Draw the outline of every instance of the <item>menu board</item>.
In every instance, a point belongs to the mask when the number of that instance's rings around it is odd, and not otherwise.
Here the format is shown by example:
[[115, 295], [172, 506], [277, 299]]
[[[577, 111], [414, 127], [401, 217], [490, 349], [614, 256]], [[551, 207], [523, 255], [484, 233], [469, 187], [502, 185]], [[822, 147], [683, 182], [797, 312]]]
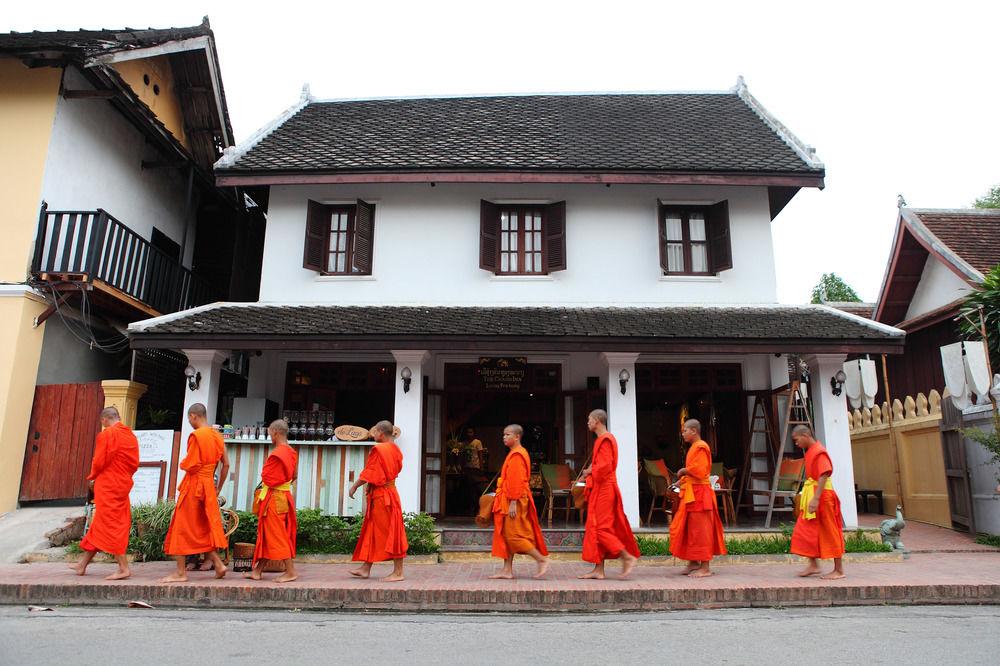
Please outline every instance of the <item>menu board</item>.
[[158, 462], [140, 462], [139, 467], [133, 476], [133, 487], [128, 495], [132, 505], [157, 503], [163, 499], [166, 478], [167, 462], [162, 461]]
[[134, 431], [139, 443], [139, 458], [141, 462], [156, 462], [161, 461], [170, 462], [173, 450], [174, 432], [170, 430], [138, 430]]

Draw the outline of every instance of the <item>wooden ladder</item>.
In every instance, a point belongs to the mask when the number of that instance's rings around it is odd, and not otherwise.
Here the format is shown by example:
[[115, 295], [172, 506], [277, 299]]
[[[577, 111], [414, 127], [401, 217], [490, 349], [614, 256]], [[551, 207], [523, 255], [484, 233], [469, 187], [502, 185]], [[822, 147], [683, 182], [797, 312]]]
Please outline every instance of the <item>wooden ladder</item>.
[[798, 491], [782, 491], [778, 489], [781, 478], [781, 468], [789, 436], [794, 427], [800, 425], [805, 425], [813, 430], [808, 408], [800, 389], [800, 382], [794, 380], [789, 386], [786, 393], [788, 401], [782, 431], [782, 435], [777, 448], [772, 485], [768, 493], [768, 509], [765, 521], [765, 528], [770, 528], [773, 512], [794, 512], [794, 505], [785, 505], [775, 508], [775, 501], [778, 497], [794, 499]]
[[[748, 508], [752, 511], [756, 510], [752, 491], [765, 489], [773, 477], [773, 466], [776, 432], [772, 422], [771, 401], [771, 392], [755, 392], [746, 450], [742, 467], [737, 502], [737, 513], [743, 508]], [[765, 460], [766, 471], [754, 471], [753, 466], [754, 460]], [[763, 435], [763, 446], [755, 448], [755, 435]], [[755, 482], [764, 481], [765, 488], [754, 487]]]

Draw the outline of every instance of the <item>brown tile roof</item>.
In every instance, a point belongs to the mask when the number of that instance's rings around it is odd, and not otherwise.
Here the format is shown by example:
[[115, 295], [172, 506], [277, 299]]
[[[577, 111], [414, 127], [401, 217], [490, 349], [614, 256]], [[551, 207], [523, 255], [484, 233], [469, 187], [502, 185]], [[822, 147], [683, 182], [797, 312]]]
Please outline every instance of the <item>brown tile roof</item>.
[[855, 302], [825, 302], [824, 305], [861, 317], [869, 319], [873, 318], [873, 312], [875, 307], [875, 303]]
[[936, 210], [930, 209], [918, 210], [913, 211], [927, 228], [932, 233], [955, 254], [983, 275], [1000, 263], [1000, 209]]

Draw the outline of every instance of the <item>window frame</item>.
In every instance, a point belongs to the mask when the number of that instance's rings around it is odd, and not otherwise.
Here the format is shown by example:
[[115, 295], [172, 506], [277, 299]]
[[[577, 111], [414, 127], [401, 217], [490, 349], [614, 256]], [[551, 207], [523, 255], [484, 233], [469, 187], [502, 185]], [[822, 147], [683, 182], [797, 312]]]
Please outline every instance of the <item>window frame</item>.
[[[497, 204], [497, 218], [496, 223], [497, 235], [497, 251], [495, 276], [540, 276], [549, 275], [548, 262], [548, 245], [546, 233], [547, 211], [547, 206], [543, 204]], [[517, 231], [518, 247], [516, 251], [518, 264], [518, 270], [514, 271], [501, 269], [503, 254], [514, 254], [509, 250], [503, 251], [503, 235], [512, 232], [503, 230], [501, 225], [502, 214], [516, 212], [518, 217], [518, 227]], [[525, 245], [525, 236], [528, 232], [525, 227], [525, 214], [530, 212], [538, 215], [540, 224], [539, 228], [530, 232], [538, 234], [539, 242], [539, 247], [533, 247], [530, 253], [539, 256], [541, 270], [531, 271], [524, 270], [527, 251]]]
[[[328, 276], [354, 276], [371, 274], [361, 271], [353, 272], [356, 226], [357, 204], [327, 204], [325, 208], [325, 221], [326, 219], [323, 257], [325, 269], [321, 271], [321, 275]], [[331, 271], [327, 269], [331, 254], [330, 245], [333, 232], [331, 227], [333, 214], [346, 213], [348, 217], [346, 230], [345, 267], [345, 271]]]
[[[688, 206], [666, 205], [660, 204], [658, 215], [661, 261], [661, 269], [664, 276], [714, 276], [718, 274], [713, 271], [710, 224], [710, 206]], [[681, 217], [682, 240], [678, 241], [674, 240], [667, 240], [666, 228], [665, 224], [669, 213]], [[667, 251], [669, 244], [682, 244], [683, 270], [673, 271], [668, 269], [669, 263]], [[691, 240], [690, 225], [690, 216], [693, 212], [702, 214], [704, 226], [704, 240], [695, 241]], [[692, 250], [693, 245], [702, 245], [705, 249], [705, 271], [696, 271], [692, 270], [693, 261]]]

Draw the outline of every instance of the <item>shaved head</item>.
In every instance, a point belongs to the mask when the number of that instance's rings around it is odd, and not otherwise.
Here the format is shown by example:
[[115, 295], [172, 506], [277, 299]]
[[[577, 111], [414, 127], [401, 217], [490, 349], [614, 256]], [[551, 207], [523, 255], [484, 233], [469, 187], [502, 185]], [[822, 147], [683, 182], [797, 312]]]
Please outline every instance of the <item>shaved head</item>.
[[387, 420], [381, 420], [372, 427], [371, 431], [377, 431], [381, 432], [384, 436], [390, 437], [393, 435], [394, 427], [392, 423]]
[[504, 429], [510, 431], [514, 435], [519, 438], [523, 436], [523, 431], [524, 433], [523, 427], [517, 424], [510, 424]]
[[111, 406], [103, 409], [100, 415], [100, 419], [106, 419], [112, 421], [119, 421], [121, 417], [117, 407]]
[[288, 423], [282, 419], [277, 419], [268, 426], [268, 431], [274, 435], [277, 435], [283, 438], [287, 438], [289, 427]]
[[598, 421], [606, 426], [608, 421], [608, 415], [606, 411], [602, 409], [595, 409], [590, 412], [589, 417], [594, 419]]
[[684, 422], [684, 428], [692, 429], [693, 430], [700, 434], [701, 432], [701, 423], [696, 419], [689, 419]]
[[188, 410], [188, 414], [196, 416], [203, 418], [207, 418], [207, 410], [204, 404], [200, 403], [195, 403], [190, 406]]
[[792, 431], [792, 437], [805, 435], [811, 438], [813, 437], [813, 432], [809, 426], [801, 424], [794, 427]]

